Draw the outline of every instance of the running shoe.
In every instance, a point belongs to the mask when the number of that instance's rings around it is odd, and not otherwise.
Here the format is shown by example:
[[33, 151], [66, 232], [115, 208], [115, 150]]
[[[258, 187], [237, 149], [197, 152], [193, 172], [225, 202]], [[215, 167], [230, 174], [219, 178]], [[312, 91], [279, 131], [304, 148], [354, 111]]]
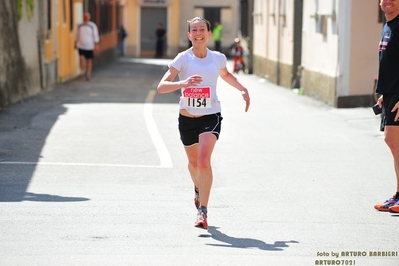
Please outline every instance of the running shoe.
[[394, 205], [389, 208], [389, 212], [394, 213], [399, 213], [399, 198], [398, 200]]
[[204, 229], [208, 229], [207, 218], [207, 216], [203, 211], [199, 210], [197, 215], [197, 219], [195, 223], [195, 227]]
[[[395, 195], [390, 198], [384, 202], [385, 203], [375, 205], [374, 208], [379, 211], [390, 211], [390, 208], [396, 204], [399, 203], [399, 198], [396, 198]], [[399, 211], [399, 207], [398, 205], [398, 209]]]

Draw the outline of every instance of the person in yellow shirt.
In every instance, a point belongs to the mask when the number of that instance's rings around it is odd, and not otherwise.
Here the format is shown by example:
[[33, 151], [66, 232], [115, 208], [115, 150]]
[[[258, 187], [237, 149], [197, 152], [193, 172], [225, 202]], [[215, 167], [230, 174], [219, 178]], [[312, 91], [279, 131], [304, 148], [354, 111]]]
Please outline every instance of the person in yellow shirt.
[[223, 27], [217, 20], [214, 25], [215, 25], [212, 34], [213, 34], [213, 38], [215, 45], [215, 51], [223, 52], [222, 51], [221, 43], [222, 39], [222, 31]]

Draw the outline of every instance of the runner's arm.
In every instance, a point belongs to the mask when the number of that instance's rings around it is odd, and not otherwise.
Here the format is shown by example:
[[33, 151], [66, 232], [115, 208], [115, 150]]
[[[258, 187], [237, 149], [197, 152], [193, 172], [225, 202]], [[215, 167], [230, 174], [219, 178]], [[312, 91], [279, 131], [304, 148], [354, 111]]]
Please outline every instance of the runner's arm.
[[173, 81], [176, 76], [177, 76], [179, 72], [176, 68], [172, 67], [170, 67], [166, 73], [164, 75], [159, 83], [157, 87], [157, 90], [159, 94], [167, 93], [186, 87], [199, 85], [202, 81], [202, 77], [198, 75], [195, 75], [191, 76], [185, 80]]
[[226, 67], [223, 67], [219, 72], [220, 77], [230, 85], [234, 87], [240, 91], [242, 95], [244, 100], [245, 100], [246, 104], [245, 112], [247, 112], [250, 104], [250, 97], [248, 91], [238, 80], [233, 74], [228, 71]]

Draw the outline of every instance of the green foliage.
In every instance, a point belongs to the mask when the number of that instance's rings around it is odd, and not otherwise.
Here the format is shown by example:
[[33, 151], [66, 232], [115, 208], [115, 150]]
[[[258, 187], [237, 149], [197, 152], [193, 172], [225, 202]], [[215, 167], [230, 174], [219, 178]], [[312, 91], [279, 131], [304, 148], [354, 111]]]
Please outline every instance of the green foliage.
[[18, 20], [21, 20], [22, 16], [22, 11], [23, 1], [24, 1], [26, 10], [26, 13], [28, 17], [28, 21], [29, 20], [31, 19], [33, 15], [34, 5], [34, 0], [20, 0], [16, 0], [17, 10], [18, 16]]

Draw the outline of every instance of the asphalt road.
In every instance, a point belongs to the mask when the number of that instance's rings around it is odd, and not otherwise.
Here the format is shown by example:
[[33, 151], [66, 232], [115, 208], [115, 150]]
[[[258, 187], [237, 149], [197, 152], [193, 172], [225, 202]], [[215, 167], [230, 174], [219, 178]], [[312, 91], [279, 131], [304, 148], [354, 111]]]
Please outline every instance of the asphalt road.
[[379, 130], [379, 119], [369, 108], [335, 109], [321, 102], [292, 92], [253, 75], [237, 74], [238, 78], [248, 87], [252, 99], [249, 113], [244, 112], [245, 104], [239, 92], [220, 81], [220, 95], [224, 117], [221, 135], [212, 158], [214, 181], [209, 207], [209, 231], [194, 228], [196, 212], [193, 202], [193, 186], [188, 174], [186, 157], [177, 131], [178, 93], [156, 95], [156, 86], [166, 69], [167, 60], [124, 59], [111, 65], [94, 71], [91, 82], [75, 80], [57, 86], [53, 89], [0, 111], [0, 266], [49, 265], [246, 265], [299, 266], [322, 265], [399, 266], [399, 251], [397, 227], [399, 216], [375, 211], [373, 205], [384, 200], [394, 193], [395, 181], [391, 155]]

